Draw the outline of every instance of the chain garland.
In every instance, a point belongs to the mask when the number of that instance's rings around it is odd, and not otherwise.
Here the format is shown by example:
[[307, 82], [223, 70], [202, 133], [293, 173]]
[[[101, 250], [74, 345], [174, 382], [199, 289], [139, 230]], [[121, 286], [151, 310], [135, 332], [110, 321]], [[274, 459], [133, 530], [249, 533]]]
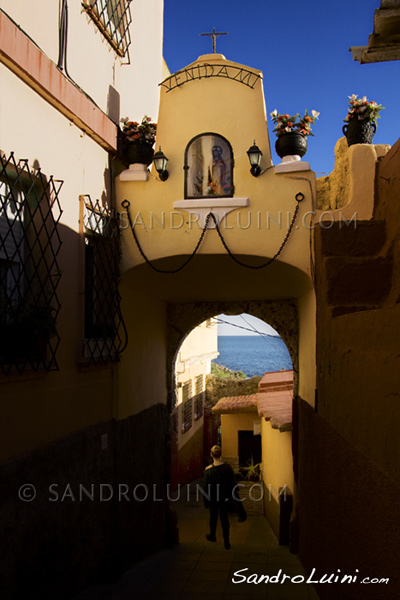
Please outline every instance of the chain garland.
[[286, 235], [280, 247], [274, 256], [263, 264], [255, 266], [244, 263], [234, 256], [223, 237], [221, 232], [215, 215], [211, 212], [207, 215], [204, 227], [202, 231], [199, 239], [191, 255], [185, 260], [181, 266], [173, 270], [164, 270], [157, 267], [150, 261], [144, 252], [137, 237], [129, 210], [130, 204], [129, 200], [124, 200], [121, 205], [126, 209], [129, 223], [136, 244], [140, 253], [144, 260], [152, 269], [158, 273], [167, 274], [174, 274], [184, 269], [189, 262], [194, 258], [203, 240], [211, 217], [214, 222], [216, 230], [223, 246], [228, 254], [236, 263], [245, 268], [254, 269], [261, 269], [266, 267], [273, 263], [282, 252], [289, 238], [295, 223], [299, 209], [300, 204], [304, 199], [304, 194], [298, 192], [295, 197], [297, 204], [290, 224]]

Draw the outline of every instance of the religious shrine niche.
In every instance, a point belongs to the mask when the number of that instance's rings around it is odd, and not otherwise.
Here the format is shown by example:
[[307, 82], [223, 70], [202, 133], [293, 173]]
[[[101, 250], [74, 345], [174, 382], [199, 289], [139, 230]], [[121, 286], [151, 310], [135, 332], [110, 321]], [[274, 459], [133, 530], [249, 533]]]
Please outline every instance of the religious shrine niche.
[[197, 136], [190, 141], [185, 152], [185, 198], [232, 197], [234, 192], [233, 183], [233, 154], [231, 146], [225, 138], [215, 133], [205, 133]]

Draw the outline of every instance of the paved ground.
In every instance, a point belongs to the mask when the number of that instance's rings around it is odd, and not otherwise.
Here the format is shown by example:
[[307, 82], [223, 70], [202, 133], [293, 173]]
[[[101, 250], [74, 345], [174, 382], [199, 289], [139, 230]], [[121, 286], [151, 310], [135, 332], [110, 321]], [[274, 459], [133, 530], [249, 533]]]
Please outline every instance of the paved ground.
[[283, 573], [291, 577], [303, 575], [306, 580], [306, 574], [301, 564], [295, 556], [289, 553], [288, 548], [279, 546], [266, 520], [262, 517], [249, 517], [245, 523], [238, 523], [235, 515], [231, 516], [231, 550], [225, 550], [222, 539], [222, 532], [218, 523], [217, 543], [210, 543], [204, 538], [208, 530], [208, 512], [199, 503], [182, 501], [174, 505], [179, 517], [180, 544], [175, 548], [163, 550], [138, 564], [124, 574], [117, 584], [92, 587], [80, 595], [76, 600], [241, 600], [249, 599], [286, 600], [319, 600], [312, 585], [304, 583], [292, 583], [288, 579], [283, 583], [233, 583], [232, 578], [239, 581], [241, 577], [233, 575], [236, 571], [248, 568], [243, 573], [248, 577], [252, 574], [273, 576], [279, 574], [281, 581]]

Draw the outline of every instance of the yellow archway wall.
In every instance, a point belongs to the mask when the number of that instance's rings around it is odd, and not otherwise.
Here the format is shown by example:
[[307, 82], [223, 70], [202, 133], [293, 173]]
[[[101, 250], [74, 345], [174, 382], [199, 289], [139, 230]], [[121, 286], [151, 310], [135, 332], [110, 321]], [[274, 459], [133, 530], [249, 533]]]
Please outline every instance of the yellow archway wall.
[[[312, 406], [315, 396], [315, 301], [312, 277], [311, 238], [308, 215], [315, 205], [315, 174], [311, 171], [276, 173], [272, 164], [261, 73], [257, 70], [240, 65], [216, 54], [202, 56], [186, 68], [187, 73], [204, 72], [204, 65], [209, 65], [207, 72], [221, 75], [192, 78], [184, 73], [173, 74], [161, 87], [156, 150], [161, 146], [168, 159], [168, 180], [161, 182], [153, 166], [143, 180], [128, 179], [127, 170], [116, 181], [117, 206], [121, 213], [122, 245], [122, 274], [121, 283], [122, 309], [129, 326], [129, 342], [120, 366], [120, 392], [115, 414], [120, 418], [140, 411], [154, 403], [169, 403], [169, 381], [173, 358], [168, 357], [170, 340], [168, 314], [169, 306], [176, 304], [205, 303], [266, 302], [275, 301], [292, 302], [297, 312], [296, 333], [298, 340], [297, 393]], [[205, 198], [208, 208], [217, 211], [222, 200], [232, 204], [232, 210], [220, 222], [220, 231], [233, 255], [243, 262], [254, 266], [267, 261], [276, 255], [286, 237], [295, 210], [298, 205], [297, 220], [282, 252], [272, 264], [264, 269], [246, 269], [235, 263], [228, 255], [215, 229], [208, 229], [195, 257], [183, 270], [173, 274], [156, 273], [145, 261], [134, 240], [126, 214], [128, 209], [143, 252], [155, 268], [174, 271], [190, 257], [200, 237], [202, 226], [192, 213], [174, 205], [185, 198], [185, 149], [192, 139], [203, 133], [213, 133], [223, 136], [232, 147], [234, 160], [234, 192], [232, 198]], [[262, 152], [262, 174], [256, 177], [251, 176], [247, 150], [255, 140]], [[178, 344], [202, 320], [224, 311], [214, 311], [196, 320], [184, 316], [182, 323], [175, 323]], [[240, 73], [241, 68], [250, 73], [252, 80], [240, 81], [223, 73]], [[304, 199], [298, 204], [295, 196], [300, 193]], [[241, 206], [234, 205], [239, 199], [246, 202]]]
[[[265, 270], [262, 275], [258, 272], [244, 270], [234, 264], [228, 256], [195, 257], [193, 264], [179, 274], [168, 276], [155, 273], [145, 264], [124, 274], [121, 280], [122, 309], [128, 329], [129, 341], [119, 366], [119, 387], [114, 416], [119, 419], [135, 414], [157, 403], [168, 404], [171, 400], [171, 377], [177, 350], [188, 333], [201, 322], [220, 313], [231, 314], [249, 313], [267, 322], [279, 332], [290, 350], [295, 371], [296, 391], [305, 401], [314, 406], [315, 390], [315, 297], [309, 278], [297, 270], [287, 269], [277, 262], [273, 271]], [[297, 297], [288, 295], [290, 288], [296, 291]], [[282, 268], [285, 276], [280, 280], [278, 275]], [[281, 298], [285, 288], [287, 297]]]
[[[297, 206], [296, 194], [304, 194], [293, 231], [282, 255], [282, 260], [310, 275], [310, 216], [315, 204], [315, 173], [309, 170], [299, 172], [277, 173], [272, 165], [261, 73], [228, 60], [221, 55], [204, 55], [187, 68], [194, 68], [206, 64], [222, 64], [225, 69], [249, 69], [257, 79], [252, 87], [229, 77], [206, 77], [189, 81], [171, 89], [161, 87], [160, 106], [156, 144], [156, 151], [160, 146], [169, 160], [167, 167], [169, 176], [165, 182], [160, 181], [153, 165], [147, 181], [130, 179], [129, 170], [120, 175], [116, 182], [117, 204], [122, 216], [121, 223], [124, 246], [122, 270], [126, 271], [145, 262], [133, 239], [126, 212], [129, 211], [137, 236], [145, 254], [151, 260], [161, 260], [180, 255], [190, 256], [200, 237], [204, 217], [175, 205], [185, 198], [185, 150], [190, 141], [201, 134], [214, 133], [223, 136], [232, 147], [234, 162], [233, 175], [234, 193], [232, 198], [203, 198], [209, 208], [215, 211], [227, 203], [232, 210], [220, 222], [221, 232], [233, 253], [245, 256], [274, 257], [283, 242]], [[211, 255], [225, 254], [225, 250], [215, 230], [208, 230], [205, 236], [199, 252]], [[247, 151], [255, 140], [262, 152], [261, 167], [263, 171], [257, 178], [251, 175]], [[126, 199], [130, 204], [128, 210], [123, 203]]]

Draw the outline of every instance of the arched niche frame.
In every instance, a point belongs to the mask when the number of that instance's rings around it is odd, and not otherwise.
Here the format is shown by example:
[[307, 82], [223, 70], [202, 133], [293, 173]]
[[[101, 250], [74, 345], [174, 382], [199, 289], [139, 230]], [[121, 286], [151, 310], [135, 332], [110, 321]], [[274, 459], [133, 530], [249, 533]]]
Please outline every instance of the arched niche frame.
[[206, 320], [219, 314], [236, 315], [244, 313], [250, 314], [264, 321], [273, 327], [279, 334], [287, 346], [292, 361], [294, 374], [294, 396], [298, 394], [298, 351], [299, 335], [297, 302], [293, 299], [269, 301], [206, 302], [177, 304], [179, 303], [169, 303], [167, 307], [167, 322], [168, 344], [167, 348], [168, 406], [170, 412], [175, 405], [174, 370], [176, 361], [181, 344], [190, 332], [198, 325]]
[[214, 198], [220, 198], [233, 197], [234, 190], [233, 179], [233, 173], [234, 161], [232, 148], [228, 140], [222, 136], [216, 133], [209, 132], [200, 134], [191, 139], [186, 148], [185, 153], [185, 187], [184, 191], [185, 199]]

